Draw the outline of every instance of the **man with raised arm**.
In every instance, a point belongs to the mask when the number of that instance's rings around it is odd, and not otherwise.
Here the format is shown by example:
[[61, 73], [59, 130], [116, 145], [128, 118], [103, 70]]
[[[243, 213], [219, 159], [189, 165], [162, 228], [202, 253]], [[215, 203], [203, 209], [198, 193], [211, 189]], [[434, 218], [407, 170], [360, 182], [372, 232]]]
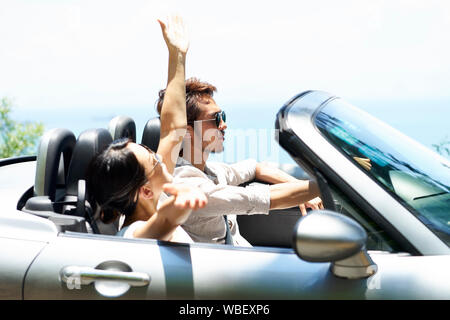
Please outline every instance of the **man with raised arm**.
[[[194, 241], [212, 243], [225, 243], [242, 246], [251, 246], [240, 234], [235, 214], [268, 214], [270, 209], [282, 209], [299, 206], [304, 216], [306, 212], [306, 207], [317, 209], [323, 208], [319, 195], [319, 190], [315, 181], [297, 179], [276, 168], [249, 159], [231, 165], [215, 162], [207, 162], [209, 154], [223, 151], [223, 142], [227, 125], [224, 111], [218, 106], [213, 98], [216, 88], [210, 84], [193, 78], [186, 80], [186, 103], [187, 131], [182, 152], [174, 172], [174, 183], [183, 183], [200, 188], [207, 195], [208, 203], [204, 208], [194, 211], [182, 226]], [[160, 90], [157, 108], [159, 113], [165, 100], [166, 90]], [[245, 187], [239, 186], [255, 179], [269, 184], [265, 185], [250, 185]]]

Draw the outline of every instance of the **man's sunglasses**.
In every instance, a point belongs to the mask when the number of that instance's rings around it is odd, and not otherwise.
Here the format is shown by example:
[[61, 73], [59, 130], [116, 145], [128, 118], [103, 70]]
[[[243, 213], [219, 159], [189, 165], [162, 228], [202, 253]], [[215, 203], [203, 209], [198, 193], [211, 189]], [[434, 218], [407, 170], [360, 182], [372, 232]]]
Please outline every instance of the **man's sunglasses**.
[[225, 111], [222, 111], [215, 114], [215, 118], [211, 119], [203, 120], [196, 120], [193, 122], [189, 122], [189, 124], [193, 124], [195, 122], [215, 121], [215, 123], [218, 128], [221, 122], [221, 121], [226, 122], [226, 116]]

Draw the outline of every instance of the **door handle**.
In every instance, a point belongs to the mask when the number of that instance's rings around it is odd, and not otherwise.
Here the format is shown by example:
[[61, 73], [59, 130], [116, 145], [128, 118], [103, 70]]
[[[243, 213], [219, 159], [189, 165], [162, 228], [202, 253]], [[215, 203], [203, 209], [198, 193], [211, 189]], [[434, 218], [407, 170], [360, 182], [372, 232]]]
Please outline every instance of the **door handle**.
[[150, 282], [150, 276], [146, 273], [118, 271], [114, 270], [102, 270], [89, 267], [75, 266], [66, 266], [60, 272], [61, 280], [69, 286], [76, 284], [77, 285], [88, 285], [96, 281], [109, 281], [125, 283], [131, 286], [147, 286]]

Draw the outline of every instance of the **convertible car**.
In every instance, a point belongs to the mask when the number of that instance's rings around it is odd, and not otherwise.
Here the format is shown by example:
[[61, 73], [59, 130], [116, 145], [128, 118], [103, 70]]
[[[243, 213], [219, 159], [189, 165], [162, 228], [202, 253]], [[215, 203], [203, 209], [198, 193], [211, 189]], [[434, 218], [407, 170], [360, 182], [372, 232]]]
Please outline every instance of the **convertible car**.
[[[94, 154], [117, 137], [126, 136], [136, 140], [136, 131], [132, 118], [116, 117], [107, 128], [86, 130], [77, 137], [68, 129], [50, 129], [41, 139], [36, 156], [0, 159], [0, 295], [1, 299], [210, 299], [450, 299], [450, 162], [394, 129], [336, 96], [320, 91], [306, 91], [289, 100], [276, 115], [275, 126], [279, 133], [279, 143], [297, 163], [299, 176], [317, 179], [326, 210], [312, 211], [303, 218], [298, 209], [273, 211], [268, 215], [238, 216], [241, 233], [253, 244], [252, 249], [227, 245], [173, 243], [148, 239], [127, 239], [115, 236], [117, 225], [103, 225], [98, 218], [97, 208], [88, 201], [84, 173], [87, 164]], [[153, 149], [159, 138], [158, 119], [150, 119], [145, 128], [141, 141]]]

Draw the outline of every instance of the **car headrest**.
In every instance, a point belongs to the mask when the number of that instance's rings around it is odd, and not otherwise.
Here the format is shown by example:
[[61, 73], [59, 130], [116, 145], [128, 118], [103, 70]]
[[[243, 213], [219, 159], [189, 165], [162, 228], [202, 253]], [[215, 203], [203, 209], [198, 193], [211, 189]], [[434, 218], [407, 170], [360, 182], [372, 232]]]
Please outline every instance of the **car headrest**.
[[45, 132], [40, 141], [37, 153], [35, 182], [33, 192], [35, 196], [47, 196], [53, 201], [55, 201], [58, 182], [66, 183], [65, 182], [76, 139], [74, 134], [70, 130], [59, 128]]
[[108, 130], [101, 128], [96, 129], [90, 129], [85, 131], [80, 134], [76, 142], [69, 168], [66, 186], [67, 184], [66, 193], [68, 195], [77, 195], [78, 187], [78, 181], [85, 179], [86, 172], [89, 164], [93, 157], [104, 149], [112, 142], [112, 138]]
[[113, 141], [121, 138], [130, 138], [134, 142], [136, 142], [136, 127], [135, 123], [133, 119], [127, 116], [117, 116], [110, 121], [108, 126], [108, 130], [111, 134]]
[[143, 131], [142, 140], [141, 142], [155, 152], [157, 151], [159, 143], [160, 137], [160, 117], [156, 117], [147, 121]]

